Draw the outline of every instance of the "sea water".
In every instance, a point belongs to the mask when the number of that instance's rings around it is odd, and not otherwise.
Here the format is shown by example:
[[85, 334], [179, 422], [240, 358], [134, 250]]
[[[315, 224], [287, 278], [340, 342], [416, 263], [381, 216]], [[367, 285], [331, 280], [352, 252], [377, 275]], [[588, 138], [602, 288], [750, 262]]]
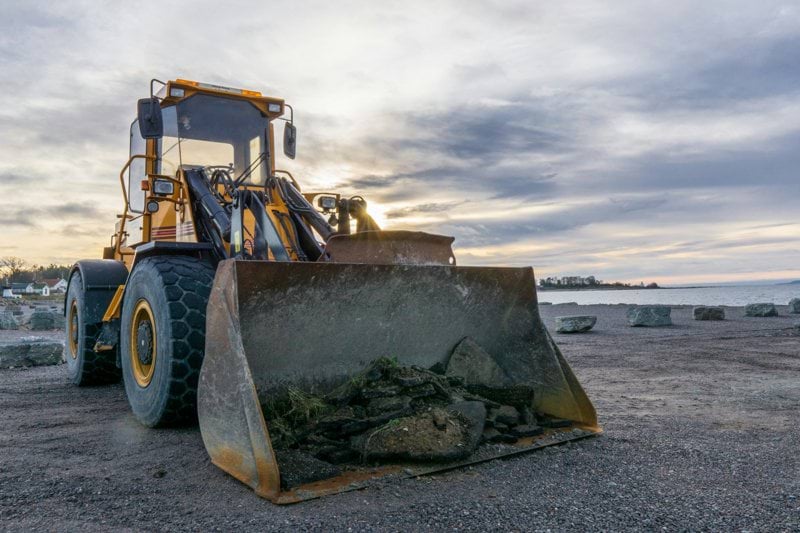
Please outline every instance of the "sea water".
[[549, 302], [554, 304], [572, 302], [585, 305], [598, 304], [654, 304], [677, 305], [710, 305], [743, 306], [751, 303], [770, 302], [779, 305], [787, 305], [792, 298], [800, 298], [800, 284], [774, 285], [725, 286], [651, 289], [607, 290], [539, 290], [538, 295], [539, 302]]

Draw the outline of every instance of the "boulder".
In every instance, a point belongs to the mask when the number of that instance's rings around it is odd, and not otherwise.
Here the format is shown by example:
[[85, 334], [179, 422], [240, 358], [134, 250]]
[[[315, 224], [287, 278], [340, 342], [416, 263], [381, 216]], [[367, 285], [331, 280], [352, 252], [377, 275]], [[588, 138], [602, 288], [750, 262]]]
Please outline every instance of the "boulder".
[[511, 385], [511, 381], [505, 372], [490, 355], [486, 352], [470, 337], [465, 337], [454, 349], [449, 360], [445, 373], [446, 377], [455, 377], [462, 378], [466, 386], [476, 386], [495, 388], [501, 388]]
[[454, 348], [445, 370], [445, 375], [453, 386], [463, 386], [470, 392], [499, 403], [515, 405], [530, 405], [533, 401], [533, 386], [515, 383], [491, 356], [486, 352], [471, 338], [466, 337]]
[[794, 298], [789, 301], [789, 312], [793, 314], [800, 314], [800, 298]]
[[19, 325], [17, 321], [12, 313], [8, 311], [0, 312], [0, 330], [15, 330], [19, 329]]
[[556, 327], [558, 333], [581, 333], [589, 331], [596, 323], [598, 317], [586, 315], [587, 316], [563, 316], [555, 318]]
[[29, 326], [31, 330], [52, 330], [57, 328], [57, 321], [56, 314], [46, 309], [37, 308], [31, 315], [29, 322]]
[[62, 342], [56, 342], [38, 337], [24, 337], [18, 341], [9, 343], [0, 344], [0, 368], [21, 367], [37, 366], [61, 364], [64, 360], [63, 358], [64, 346]]
[[755, 303], [753, 304], [749, 304], [745, 306], [745, 316], [754, 317], [773, 317], [778, 316], [778, 312], [774, 303]]
[[711, 320], [725, 320], [725, 312], [722, 307], [710, 306], [698, 306], [693, 308], [693, 316], [694, 320], [706, 321]]
[[667, 306], [639, 306], [627, 308], [627, 319], [630, 326], [635, 327], [655, 327], [668, 326], [672, 325], [671, 314], [671, 308]]

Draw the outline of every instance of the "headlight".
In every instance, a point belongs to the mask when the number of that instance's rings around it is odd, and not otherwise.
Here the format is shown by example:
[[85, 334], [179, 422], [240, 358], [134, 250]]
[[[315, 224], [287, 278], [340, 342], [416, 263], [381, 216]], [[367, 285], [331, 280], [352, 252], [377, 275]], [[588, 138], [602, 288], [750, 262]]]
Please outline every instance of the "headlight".
[[324, 211], [328, 211], [336, 208], [336, 197], [332, 196], [320, 196], [318, 200], [318, 206], [324, 210]]
[[174, 192], [174, 186], [173, 181], [156, 179], [153, 186], [153, 192], [158, 195], [172, 195]]

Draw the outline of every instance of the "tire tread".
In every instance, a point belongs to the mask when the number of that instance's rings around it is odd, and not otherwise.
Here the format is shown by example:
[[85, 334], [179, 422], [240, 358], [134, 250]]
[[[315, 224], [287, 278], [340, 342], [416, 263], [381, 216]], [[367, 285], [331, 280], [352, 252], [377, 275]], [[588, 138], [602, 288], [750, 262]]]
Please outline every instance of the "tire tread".
[[163, 256], [146, 258], [142, 262], [151, 265], [158, 273], [163, 286], [167, 302], [167, 311], [173, 335], [170, 341], [172, 357], [167, 394], [168, 398], [164, 412], [155, 426], [170, 426], [190, 424], [196, 422], [196, 402], [197, 386], [205, 343], [205, 324], [206, 306], [216, 271], [207, 261], [185, 256]]

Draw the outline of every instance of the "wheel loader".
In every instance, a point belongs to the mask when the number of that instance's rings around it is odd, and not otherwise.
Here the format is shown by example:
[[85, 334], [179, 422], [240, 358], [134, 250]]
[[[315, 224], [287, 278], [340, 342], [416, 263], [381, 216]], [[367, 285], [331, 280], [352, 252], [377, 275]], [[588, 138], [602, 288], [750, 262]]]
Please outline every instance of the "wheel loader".
[[[600, 433], [594, 409], [539, 317], [533, 269], [456, 266], [451, 237], [418, 232], [382, 230], [369, 215], [364, 197], [303, 190], [290, 172], [278, 168], [274, 127], [283, 125], [283, 156], [295, 158], [297, 135], [292, 107], [283, 100], [252, 91], [180, 79], [166, 82], [150, 81], [150, 97], [138, 101], [136, 118], [130, 125], [130, 154], [119, 175], [124, 207], [102, 259], [78, 260], [71, 272], [65, 305], [67, 368], [72, 382], [80, 387], [122, 381], [133, 414], [144, 426], [157, 427], [199, 423], [202, 438], [213, 463], [274, 503], [290, 503], [362, 487], [383, 476], [416, 476]], [[457, 345], [467, 338], [492, 358], [509, 383], [531, 388], [530, 409], [566, 423], [507, 446], [490, 447], [459, 461], [434, 464], [354, 464], [339, 475], [289, 488], [280, 483], [285, 472], [277, 458], [265, 405], [290, 391], [324, 395], [352, 379], [378, 358], [389, 358], [397, 364], [426, 370], [446, 365]]]

